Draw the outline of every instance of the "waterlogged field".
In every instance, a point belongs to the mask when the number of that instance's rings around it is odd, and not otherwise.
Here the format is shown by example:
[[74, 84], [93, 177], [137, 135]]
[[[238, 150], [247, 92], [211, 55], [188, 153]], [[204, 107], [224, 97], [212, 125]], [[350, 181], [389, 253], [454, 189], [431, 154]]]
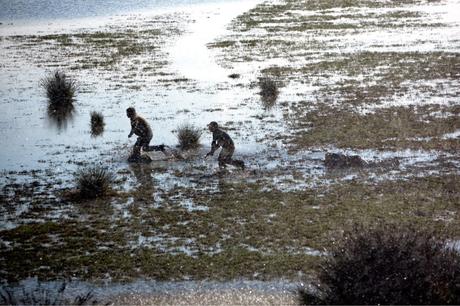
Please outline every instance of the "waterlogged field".
[[[1, 79], [2, 131], [1, 169], [0, 278], [6, 281], [18, 281], [34, 275], [46, 280], [72, 278], [87, 281], [130, 281], [141, 279], [161, 281], [210, 280], [286, 281], [296, 284], [310, 279], [337, 236], [354, 223], [373, 224], [378, 221], [415, 224], [421, 227], [448, 228], [453, 241], [460, 239], [459, 205], [460, 201], [460, 52], [460, 2], [455, 0], [437, 1], [286, 1], [200, 6], [152, 14], [134, 14], [91, 25], [45, 26], [39, 30], [0, 24]], [[151, 164], [126, 163], [133, 141], [127, 138], [130, 126], [124, 110], [133, 105], [153, 126], [155, 144], [177, 145], [176, 130], [185, 121], [203, 130], [199, 149], [183, 152], [184, 161], [153, 153]], [[75, 112], [70, 119], [54, 120], [46, 115], [46, 97], [38, 84], [43, 76], [59, 67], [79, 83]], [[70, 196], [75, 188], [74, 172], [98, 163], [116, 174], [112, 192], [106, 197], [93, 200], [77, 200]], [[246, 171], [231, 168], [219, 173], [216, 158], [202, 159], [210, 147], [211, 137], [205, 125], [214, 120], [223, 126], [236, 143], [235, 157], [246, 161]], [[329, 169], [324, 163], [327, 152], [360, 156], [364, 166]], [[280, 89], [277, 99], [268, 104], [260, 97], [258, 83], [263, 76], [274, 80]], [[101, 111], [107, 124], [103, 136], [90, 137], [89, 115], [92, 110]]]

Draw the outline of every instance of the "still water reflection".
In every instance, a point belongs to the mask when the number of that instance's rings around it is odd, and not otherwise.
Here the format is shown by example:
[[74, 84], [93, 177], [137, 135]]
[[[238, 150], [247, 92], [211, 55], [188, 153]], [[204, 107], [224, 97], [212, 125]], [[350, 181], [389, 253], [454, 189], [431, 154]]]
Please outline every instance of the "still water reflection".
[[0, 0], [0, 22], [4, 23], [15, 20], [42, 19], [82, 18], [83, 17], [108, 16], [128, 12], [144, 10], [151, 10], [162, 7], [170, 7], [201, 3], [220, 2], [228, 2], [228, 0], [90, 0], [92, 1], [84, 0]]

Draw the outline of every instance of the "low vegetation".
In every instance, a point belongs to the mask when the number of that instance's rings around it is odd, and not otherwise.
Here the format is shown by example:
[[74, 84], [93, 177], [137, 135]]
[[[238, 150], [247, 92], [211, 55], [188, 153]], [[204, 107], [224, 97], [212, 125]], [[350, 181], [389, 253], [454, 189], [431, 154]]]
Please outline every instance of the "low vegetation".
[[58, 282], [52, 285], [46, 286], [38, 281], [36, 281], [26, 286], [6, 286], [0, 287], [0, 304], [3, 305], [94, 305], [100, 302], [94, 298], [94, 294], [90, 291], [85, 294], [70, 298], [66, 295], [67, 291], [67, 282]]
[[91, 135], [94, 137], [101, 135], [103, 133], [105, 125], [104, 118], [105, 117], [101, 114], [103, 113], [93, 111], [92, 113], [91, 111], [91, 119], [90, 123], [91, 127]]
[[392, 224], [377, 224], [371, 229], [359, 225], [342, 236], [327, 253], [329, 253], [319, 273], [319, 282], [316, 286], [315, 294], [304, 289], [300, 290], [301, 301], [307, 305], [313, 304], [384, 305], [429, 304], [434, 305], [449, 304], [458, 305], [460, 301], [460, 255], [458, 251], [448, 246], [450, 242], [442, 235], [432, 230], [422, 229], [411, 226], [403, 226]]
[[59, 105], [52, 104], [50, 103], [47, 108], [47, 112], [49, 120], [55, 124], [58, 129], [63, 129], [67, 127], [68, 122], [72, 120], [73, 117], [75, 112], [75, 108], [73, 104]]
[[[325, 103], [319, 103], [313, 106], [309, 101], [304, 101], [296, 103], [292, 113], [286, 115], [286, 119], [293, 130], [298, 132], [293, 133], [289, 141], [294, 150], [303, 149], [314, 146], [332, 145], [343, 148], [369, 149], [368, 148], [393, 150], [402, 149], [424, 149], [429, 150], [440, 149], [457, 153], [460, 145], [457, 139], [445, 139], [444, 135], [460, 129], [460, 122], [457, 118], [460, 108], [456, 106], [441, 106], [435, 105], [379, 108], [372, 112], [361, 114], [352, 108], [342, 107], [334, 107]], [[306, 127], [310, 129], [306, 132], [300, 130]]]
[[[260, 182], [236, 181], [213, 176], [201, 180], [188, 173], [194, 187], [176, 185], [165, 190], [156, 178], [165, 173], [163, 168], [151, 168], [136, 164], [137, 177], [138, 187], [126, 193], [120, 192], [110, 199], [88, 199], [73, 206], [75, 213], [70, 213], [67, 218], [50, 219], [50, 208], [69, 207], [69, 203], [59, 197], [51, 200], [45, 196], [34, 196], [38, 189], [31, 186], [26, 189], [10, 186], [1, 194], [6, 201], [21, 205], [33, 199], [33, 210], [21, 216], [30, 220], [46, 219], [46, 222], [22, 223], [15, 228], [1, 231], [2, 240], [6, 243], [0, 250], [0, 278], [18, 282], [30, 275], [48, 279], [75, 277], [87, 280], [95, 280], [107, 277], [108, 270], [113, 280], [127, 281], [139, 278], [153, 278], [157, 280], [213, 279], [228, 280], [239, 278], [266, 280], [282, 278], [296, 280], [299, 274], [312, 275], [323, 258], [325, 250], [332, 250], [334, 237], [350, 226], [350, 220], [365, 224], [372, 224], [382, 220], [397, 224], [413, 224], [415, 229], [423, 229], [428, 223], [441, 230], [447, 223], [451, 231], [449, 238], [453, 241], [460, 237], [460, 221], [456, 216], [460, 199], [458, 175], [433, 176], [372, 183], [356, 180], [286, 192], [270, 190], [267, 182], [272, 177], [254, 177]], [[184, 205], [184, 199], [192, 205], [207, 207], [207, 210], [191, 210]], [[177, 172], [177, 180], [188, 181], [183, 172]], [[124, 182], [114, 182], [114, 187], [120, 188]], [[129, 203], [131, 197], [132, 203], [120, 208], [118, 203]], [[214, 191], [209, 189], [209, 185], [216, 185]]]
[[275, 104], [278, 97], [279, 91], [277, 83], [272, 79], [268, 77], [264, 77], [259, 79], [259, 83], [258, 83], [260, 90], [259, 94], [261, 95], [261, 100], [263, 105], [265, 109], [271, 109]]
[[56, 71], [49, 76], [41, 80], [40, 84], [45, 90], [48, 98], [49, 104], [55, 108], [66, 107], [74, 102], [77, 86], [76, 81], [68, 77], [64, 72], [60, 71]]
[[260, 95], [264, 98], [272, 98], [276, 99], [276, 96], [277, 98], [279, 92], [278, 87], [276, 83], [273, 79], [265, 77], [259, 79]]
[[186, 124], [181, 126], [177, 129], [177, 133], [178, 145], [182, 150], [186, 150], [196, 148], [200, 145], [200, 142], [199, 142], [202, 132], [201, 130], [194, 126], [189, 124]]
[[77, 184], [77, 188], [79, 192], [79, 196], [84, 199], [92, 199], [106, 195], [111, 189], [111, 184], [113, 180], [113, 175], [106, 169], [101, 166], [92, 166], [79, 170], [76, 174]]

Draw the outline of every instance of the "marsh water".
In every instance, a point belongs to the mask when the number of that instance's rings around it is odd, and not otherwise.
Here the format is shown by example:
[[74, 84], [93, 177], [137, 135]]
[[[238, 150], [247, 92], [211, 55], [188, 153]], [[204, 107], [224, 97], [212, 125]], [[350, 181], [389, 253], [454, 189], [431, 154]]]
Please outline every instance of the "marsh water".
[[[235, 91], [223, 93], [217, 90], [217, 86], [230, 86], [227, 72], [216, 64], [205, 44], [225, 32], [226, 25], [231, 19], [253, 6], [255, 2], [247, 1], [236, 4], [231, 1], [177, 1], [139, 2], [113, 1], [113, 6], [94, 1], [80, 7], [76, 15], [68, 16], [70, 9], [65, 5], [79, 5], [71, 0], [55, 6], [47, 2], [49, 10], [40, 10], [41, 2], [2, 2], [4, 18], [15, 19], [12, 24], [3, 24], [0, 28], [0, 35], [5, 36], [13, 34], [38, 35], [69, 33], [74, 34], [89, 31], [101, 31], [127, 24], [142, 28], [142, 23], [156, 15], [179, 12], [190, 26], [180, 38], [165, 41], [167, 53], [163, 55], [177, 78], [187, 78], [196, 82], [196, 88], [162, 88], [143, 84], [156, 82], [155, 78], [122, 71], [126, 68], [121, 65], [115, 69], [121, 71], [117, 73], [98, 71], [94, 73], [78, 72], [79, 76], [75, 110], [71, 116], [57, 122], [47, 115], [47, 102], [43, 89], [39, 85], [42, 78], [55, 69], [66, 65], [62, 53], [48, 53], [51, 62], [35, 65], [35, 60], [11, 51], [14, 47], [5, 42], [1, 46], [3, 68], [0, 74], [0, 86], [2, 113], [0, 124], [2, 128], [1, 135], [3, 149], [0, 153], [0, 168], [7, 171], [39, 169], [59, 169], [88, 161], [101, 162], [100, 156], [110, 156], [110, 163], [124, 162], [132, 144], [128, 138], [129, 122], [125, 115], [125, 109], [129, 106], [135, 106], [139, 112], [151, 122], [154, 132], [153, 143], [163, 143], [173, 147], [177, 144], [175, 129], [185, 122], [201, 127], [205, 133], [205, 123], [212, 121], [230, 121], [241, 112], [247, 117], [247, 111], [236, 110], [248, 91]], [[90, 137], [89, 114], [93, 110], [102, 112], [105, 119], [105, 131], [102, 137], [96, 138]], [[41, 12], [36, 20], [26, 18], [36, 10]], [[42, 50], [32, 50], [30, 56], [42, 57]], [[129, 88], [119, 85], [124, 79], [129, 79]], [[220, 112], [217, 117], [213, 110]], [[114, 84], [119, 87], [113, 91]], [[94, 14], [103, 16], [94, 18]], [[242, 143], [241, 148], [248, 147]], [[119, 15], [108, 15], [115, 12]]]
[[203, 3], [219, 3], [230, 2], [227, 0], [140, 0], [96, 0], [92, 1], [78, 0], [66, 0], [62, 1], [54, 0], [14, 0], [10, 1], [6, 0], [0, 2], [0, 22], [5, 23], [28, 22], [41, 20], [46, 21], [61, 19], [70, 19], [92, 17], [110, 16], [129, 13], [169, 7], [172, 8], [179, 6], [191, 5]]
[[[336, 148], [314, 149], [289, 156], [281, 139], [291, 133], [284, 117], [289, 116], [289, 111], [278, 106], [268, 109], [262, 104], [258, 95], [257, 80], [263, 68], [284, 63], [288, 59], [281, 57], [226, 67], [217, 62], [216, 55], [207, 45], [230, 33], [228, 28], [233, 19], [256, 5], [257, 1], [92, 1], [82, 4], [78, 1], [51, 2], [39, 1], [1, 1], [0, 35], [1, 39], [0, 104], [2, 111], [0, 118], [0, 133], [2, 149], [0, 153], [0, 169], [5, 174], [16, 172], [45, 171], [47, 175], [64, 179], [64, 183], [77, 168], [92, 163], [106, 164], [113, 169], [126, 168], [126, 160], [134, 141], [127, 138], [130, 126], [125, 114], [126, 107], [133, 106], [151, 123], [154, 133], [153, 144], [165, 144], [174, 148], [177, 144], [176, 131], [184, 122], [202, 128], [201, 147], [195, 154], [199, 157], [209, 149], [210, 137], [205, 124], [216, 120], [229, 130], [237, 146], [236, 155], [249, 160], [253, 169], [273, 169], [280, 165], [287, 165], [303, 172], [304, 177], [316, 178], [323, 173], [321, 161], [326, 151]], [[47, 114], [47, 97], [39, 82], [56, 69], [65, 70], [69, 76], [76, 80], [78, 85], [74, 112], [63, 120], [56, 120]], [[94, 38], [91, 45], [71, 46], [83, 35], [96, 35], [100, 33], [122, 37], [138, 44], [140, 49], [145, 49], [144, 44], [153, 44], [152, 48], [160, 47], [154, 52], [140, 52], [126, 55], [115, 65], [100, 67], [110, 56]], [[426, 161], [436, 158], [438, 153], [429, 151], [383, 152], [357, 152], [367, 161], [380, 160], [385, 154], [399, 157], [418, 156]], [[306, 98], [298, 92], [307, 93], [309, 100], [316, 87], [309, 85], [300, 89], [298, 84], [290, 84], [281, 91], [277, 104], [290, 103]], [[89, 124], [91, 111], [100, 111], [104, 115], [105, 127], [102, 137], [92, 137]], [[131, 34], [143, 31], [165, 32], [154, 44], [149, 37], [132, 39]], [[406, 49], [419, 38], [421, 33], [416, 32], [405, 36], [393, 34], [391, 39], [407, 40]], [[368, 36], [341, 37], [361, 41], [355, 48], [363, 48], [373, 43]], [[197, 158], [196, 164], [211, 171], [215, 164]], [[450, 22], [456, 19], [449, 13], [441, 11], [443, 18]], [[282, 173], [278, 179], [292, 181], [290, 174]], [[434, 30], [424, 35], [438, 37], [439, 33]], [[54, 35], [62, 35], [62, 41], [50, 39]], [[454, 27], [451, 34], [445, 32], [441, 35], [455, 35], [458, 28]], [[237, 73], [241, 78], [232, 79], [227, 76]], [[98, 57], [92, 63], [91, 52]], [[164, 159], [154, 153], [153, 159]], [[450, 49], [449, 44], [438, 47]]]

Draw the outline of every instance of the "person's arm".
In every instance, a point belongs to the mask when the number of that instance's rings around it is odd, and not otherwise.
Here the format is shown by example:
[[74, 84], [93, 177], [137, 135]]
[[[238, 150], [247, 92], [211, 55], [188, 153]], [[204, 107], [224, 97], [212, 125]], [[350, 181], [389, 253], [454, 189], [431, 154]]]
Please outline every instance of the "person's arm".
[[131, 123], [131, 130], [128, 136], [129, 139], [134, 133], [135, 122], [132, 120]]
[[217, 140], [214, 134], [213, 135], [213, 140], [211, 144], [211, 151], [208, 153], [207, 153], [205, 157], [212, 156], [217, 149], [219, 148], [218, 139]]

